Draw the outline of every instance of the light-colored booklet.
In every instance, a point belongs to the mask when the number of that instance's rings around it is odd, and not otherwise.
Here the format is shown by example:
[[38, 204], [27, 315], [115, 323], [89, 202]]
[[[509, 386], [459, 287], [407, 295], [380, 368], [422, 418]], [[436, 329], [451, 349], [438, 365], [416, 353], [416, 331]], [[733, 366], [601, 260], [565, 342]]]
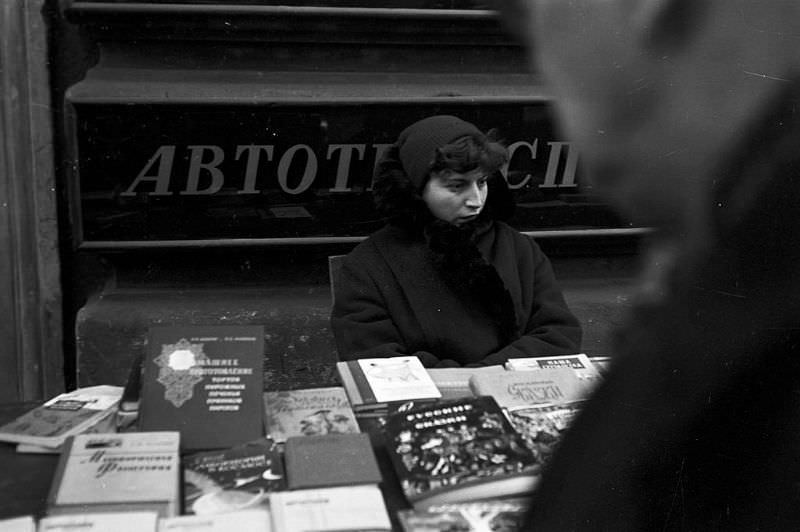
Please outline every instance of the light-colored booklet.
[[397, 356], [399, 357], [361, 359], [357, 360], [358, 366], [366, 379], [377, 402], [388, 402], [442, 397], [440, 392], [419, 359], [414, 356]]
[[38, 532], [157, 532], [158, 518], [156, 512], [121, 512], [81, 513], [43, 517], [39, 522]]
[[115, 410], [122, 395], [123, 388], [118, 386], [99, 385], [61, 394], [32, 409], [14, 420], [0, 427], [0, 441], [30, 444], [53, 448], [62, 445], [69, 436], [79, 434], [95, 424]]
[[158, 532], [227, 532], [231, 531], [248, 532], [268, 532], [272, 531], [270, 512], [265, 508], [251, 508], [210, 515], [184, 515], [159, 519]]
[[270, 495], [270, 502], [274, 530], [282, 532], [321, 532], [350, 530], [391, 531], [391, 524], [381, 492], [377, 485], [360, 485], [352, 486], [275, 492]]

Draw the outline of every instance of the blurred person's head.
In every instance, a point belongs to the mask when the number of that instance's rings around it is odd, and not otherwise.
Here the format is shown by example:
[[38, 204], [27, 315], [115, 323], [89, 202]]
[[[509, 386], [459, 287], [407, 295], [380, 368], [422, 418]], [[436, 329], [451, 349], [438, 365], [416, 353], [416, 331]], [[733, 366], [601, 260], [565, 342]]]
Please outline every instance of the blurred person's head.
[[723, 161], [736, 158], [769, 106], [796, 82], [800, 55], [800, 1], [787, 0], [518, 0], [496, 4], [505, 11], [505, 18], [530, 50], [533, 69], [542, 72], [552, 92], [560, 122], [567, 136], [578, 145], [591, 182], [611, 202], [636, 221], [669, 230], [675, 235], [688, 235], [700, 246], [715, 205], [712, 188], [727, 177]]

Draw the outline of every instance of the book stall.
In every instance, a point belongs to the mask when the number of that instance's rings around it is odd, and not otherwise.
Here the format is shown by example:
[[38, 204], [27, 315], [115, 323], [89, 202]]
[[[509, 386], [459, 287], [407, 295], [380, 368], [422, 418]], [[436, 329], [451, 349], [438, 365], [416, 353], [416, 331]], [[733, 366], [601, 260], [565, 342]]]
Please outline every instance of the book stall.
[[18, 502], [4, 505], [0, 520], [1, 530], [35, 532], [114, 530], [118, 532], [259, 531], [394, 530], [407, 532], [446, 530], [519, 530], [540, 471], [583, 401], [602, 377], [604, 360], [580, 354], [513, 360], [501, 367], [427, 369], [413, 356], [342, 361], [336, 364], [341, 386], [265, 391], [261, 364], [264, 332], [261, 326], [175, 327], [151, 327], [145, 355], [136, 359], [126, 386], [93, 386], [65, 393], [37, 405], [20, 405], [0, 411], [0, 462], [11, 464], [3, 490], [17, 490]]

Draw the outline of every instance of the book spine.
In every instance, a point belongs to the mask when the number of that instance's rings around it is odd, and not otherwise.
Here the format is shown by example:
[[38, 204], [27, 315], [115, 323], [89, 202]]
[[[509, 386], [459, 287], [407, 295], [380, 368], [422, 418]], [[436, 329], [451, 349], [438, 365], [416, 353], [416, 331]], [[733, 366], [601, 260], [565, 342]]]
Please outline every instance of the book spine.
[[346, 361], [351, 374], [362, 399], [362, 403], [369, 404], [377, 403], [375, 395], [358, 361], [357, 360]]
[[337, 371], [351, 406], [355, 408], [363, 404], [363, 400], [351, 373], [349, 364], [344, 361], [336, 362]]

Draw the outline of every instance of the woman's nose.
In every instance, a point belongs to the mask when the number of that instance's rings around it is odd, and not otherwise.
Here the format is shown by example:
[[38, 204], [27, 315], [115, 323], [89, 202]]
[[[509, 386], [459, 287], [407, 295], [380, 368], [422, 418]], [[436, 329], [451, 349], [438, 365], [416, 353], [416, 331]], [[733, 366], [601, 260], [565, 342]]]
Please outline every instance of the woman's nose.
[[480, 208], [483, 204], [484, 200], [484, 196], [481, 189], [478, 184], [474, 184], [469, 187], [467, 192], [467, 196], [465, 202], [468, 207], [475, 208]]

